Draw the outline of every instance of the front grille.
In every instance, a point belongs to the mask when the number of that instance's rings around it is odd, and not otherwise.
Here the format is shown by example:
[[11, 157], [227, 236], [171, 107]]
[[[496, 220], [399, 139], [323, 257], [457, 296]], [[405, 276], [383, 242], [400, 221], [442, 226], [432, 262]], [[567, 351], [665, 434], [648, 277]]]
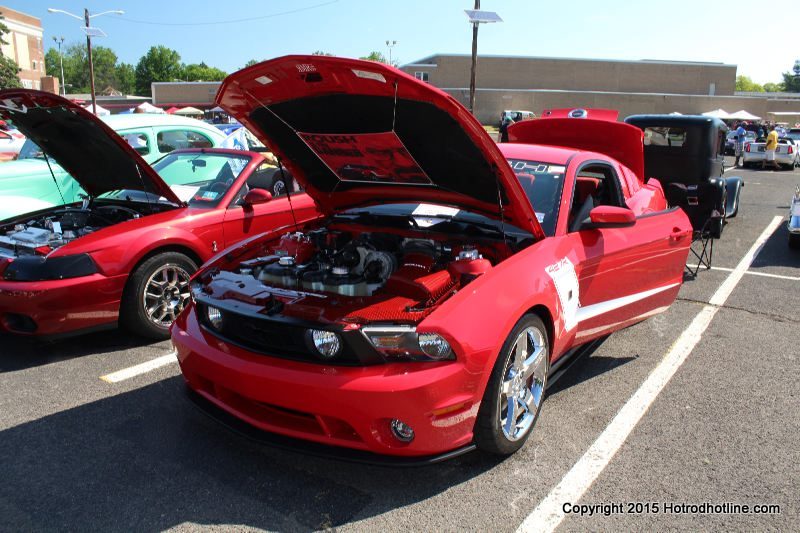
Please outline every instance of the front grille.
[[213, 327], [208, 320], [205, 304], [198, 303], [197, 310], [200, 323], [208, 332], [228, 342], [239, 346], [251, 352], [275, 357], [329, 365], [346, 365], [350, 366], [379, 363], [384, 361], [366, 342], [358, 331], [338, 331], [342, 340], [342, 350], [333, 360], [322, 360], [305, 338], [310, 326], [283, 320], [276, 320], [269, 317], [251, 316], [222, 309], [222, 324], [220, 328]]

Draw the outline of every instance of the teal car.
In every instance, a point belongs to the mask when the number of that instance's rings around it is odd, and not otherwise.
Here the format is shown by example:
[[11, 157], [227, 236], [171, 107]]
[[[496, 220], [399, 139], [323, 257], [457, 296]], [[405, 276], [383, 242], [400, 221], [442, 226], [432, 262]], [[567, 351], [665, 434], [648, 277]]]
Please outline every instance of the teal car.
[[[80, 201], [83, 192], [78, 183], [54, 161], [45, 157], [40, 148], [30, 140], [26, 140], [17, 160], [0, 164], [0, 220], [44, 208]], [[173, 150], [183, 148], [207, 148], [220, 146], [226, 136], [215, 127], [199, 120], [164, 114], [128, 114], [102, 117], [103, 121], [118, 133], [139, 153], [146, 162], [151, 163]]]

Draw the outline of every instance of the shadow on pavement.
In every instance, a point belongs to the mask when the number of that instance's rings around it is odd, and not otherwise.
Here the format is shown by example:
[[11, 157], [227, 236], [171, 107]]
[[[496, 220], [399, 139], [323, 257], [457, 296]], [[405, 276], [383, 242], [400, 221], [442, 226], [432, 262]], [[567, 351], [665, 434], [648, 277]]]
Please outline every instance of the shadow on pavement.
[[788, 229], [785, 220], [767, 241], [762, 249], [753, 262], [750, 268], [755, 269], [769, 267], [787, 267], [800, 268], [800, 251], [790, 249], [788, 245]]
[[235, 524], [273, 530], [304, 530], [336, 527], [355, 519], [376, 515], [429, 498], [496, 466], [501, 460], [475, 454], [430, 467], [400, 469], [345, 463], [259, 446], [235, 434], [204, 416], [186, 399], [182, 378], [176, 377], [1, 431], [0, 436], [0, 467], [4, 477], [0, 489], [0, 517], [10, 530], [162, 530], [181, 524]]
[[0, 373], [26, 369], [84, 356], [101, 354], [136, 348], [153, 344], [154, 341], [135, 336], [122, 330], [111, 330], [77, 336], [55, 341], [44, 341], [32, 338], [0, 333]]
[[547, 394], [552, 395], [601, 375], [636, 359], [636, 357], [622, 357], [590, 356], [588, 355], [581, 358], [572, 365], [552, 386], [548, 387]]

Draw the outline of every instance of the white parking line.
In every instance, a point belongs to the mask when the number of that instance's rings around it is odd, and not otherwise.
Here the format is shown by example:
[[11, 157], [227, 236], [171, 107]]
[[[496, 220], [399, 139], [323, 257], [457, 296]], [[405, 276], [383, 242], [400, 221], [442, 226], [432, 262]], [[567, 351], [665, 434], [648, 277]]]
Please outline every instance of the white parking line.
[[174, 351], [168, 354], [146, 362], [105, 375], [100, 377], [100, 379], [109, 383], [117, 383], [157, 369], [173, 363], [177, 363], [177, 355]]
[[704, 307], [682, 333], [661, 361], [630, 399], [624, 405], [606, 428], [573, 467], [528, 516], [518, 528], [516, 532], [553, 532], [564, 518], [563, 506], [565, 502], [577, 503], [610, 462], [654, 401], [699, 342], [703, 334], [720, 308], [724, 304], [767, 240], [783, 221], [783, 217], [777, 215], [763, 232]]
[[[744, 273], [750, 275], [765, 277], [784, 280], [795, 281], [800, 281], [800, 277], [759, 272], [749, 270]], [[712, 266], [711, 270], [723, 271], [728, 272], [733, 272], [735, 269], [724, 267], [718, 267]], [[687, 265], [693, 269], [699, 265]]]

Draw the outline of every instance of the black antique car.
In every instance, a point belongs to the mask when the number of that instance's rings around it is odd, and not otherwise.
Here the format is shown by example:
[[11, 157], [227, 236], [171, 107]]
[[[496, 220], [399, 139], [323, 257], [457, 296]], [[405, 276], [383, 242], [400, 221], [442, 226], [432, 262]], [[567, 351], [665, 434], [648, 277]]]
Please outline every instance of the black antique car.
[[724, 176], [724, 155], [727, 127], [721, 120], [705, 116], [644, 114], [626, 117], [625, 122], [639, 127], [644, 133], [645, 177], [658, 179], [666, 191], [671, 183], [678, 183], [690, 188], [699, 188], [705, 192], [720, 216], [711, 232], [715, 238], [720, 236], [725, 219], [735, 217], [738, 211], [740, 191], [743, 186], [742, 177]]

